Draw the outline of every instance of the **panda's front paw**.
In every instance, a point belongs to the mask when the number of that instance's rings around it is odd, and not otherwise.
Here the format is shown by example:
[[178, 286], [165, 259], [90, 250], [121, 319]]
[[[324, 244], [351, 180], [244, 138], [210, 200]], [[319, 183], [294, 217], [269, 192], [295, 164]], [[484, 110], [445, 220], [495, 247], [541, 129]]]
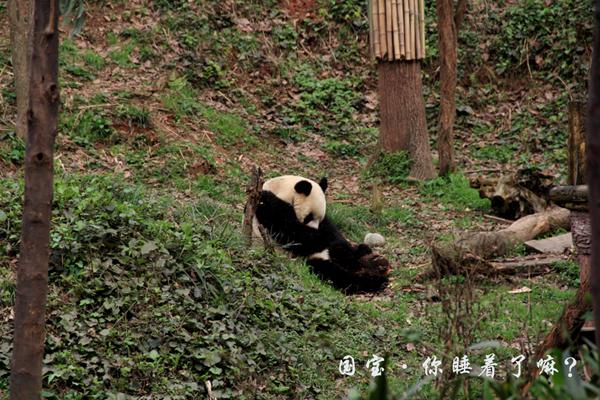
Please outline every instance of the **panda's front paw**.
[[267, 201], [265, 201], [267, 191], [261, 191], [259, 194], [259, 200], [256, 206], [255, 214], [261, 224], [263, 223], [264, 216], [265, 216], [269, 207], [268, 206]]
[[264, 190], [260, 192], [259, 202], [256, 209], [256, 215], [259, 222], [264, 226], [271, 228], [273, 224], [280, 224], [282, 220], [289, 218], [288, 212], [289, 214], [290, 210], [293, 214], [293, 208], [281, 200], [273, 193], [269, 191]]
[[372, 250], [368, 245], [364, 244], [359, 244], [355, 249], [355, 256], [359, 258], [372, 253]]
[[266, 190], [262, 190], [259, 195], [259, 204], [271, 205], [275, 203], [278, 199], [276, 195], [272, 192]]

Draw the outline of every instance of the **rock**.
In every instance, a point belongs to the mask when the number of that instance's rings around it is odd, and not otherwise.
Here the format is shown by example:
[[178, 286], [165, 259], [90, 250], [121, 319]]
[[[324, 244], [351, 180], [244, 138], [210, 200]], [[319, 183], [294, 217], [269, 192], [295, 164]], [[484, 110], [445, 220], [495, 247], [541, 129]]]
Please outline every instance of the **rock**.
[[371, 247], [380, 247], [384, 245], [385, 243], [385, 239], [381, 234], [377, 233], [367, 233], [364, 239], [364, 244], [365, 244]]

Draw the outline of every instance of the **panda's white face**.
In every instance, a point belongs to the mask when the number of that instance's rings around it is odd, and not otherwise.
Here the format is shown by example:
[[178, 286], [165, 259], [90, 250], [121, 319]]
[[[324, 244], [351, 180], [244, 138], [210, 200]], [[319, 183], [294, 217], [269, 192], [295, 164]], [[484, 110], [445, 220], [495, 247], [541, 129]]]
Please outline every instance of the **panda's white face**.
[[323, 188], [318, 184], [312, 180], [297, 176], [286, 175], [267, 180], [263, 185], [263, 190], [267, 190], [273, 193], [282, 200], [292, 205], [299, 221], [313, 228], [318, 229], [319, 225], [325, 216], [326, 210], [326, 198]]

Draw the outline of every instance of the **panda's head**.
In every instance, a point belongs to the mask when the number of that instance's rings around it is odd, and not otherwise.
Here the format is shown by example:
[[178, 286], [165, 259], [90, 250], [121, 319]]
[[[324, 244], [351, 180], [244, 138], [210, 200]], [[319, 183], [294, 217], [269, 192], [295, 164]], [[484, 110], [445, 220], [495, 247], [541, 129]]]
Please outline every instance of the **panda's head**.
[[325, 217], [326, 209], [326, 202], [325, 191], [327, 187], [327, 179], [323, 178], [317, 183], [309, 179], [298, 176], [286, 175], [267, 180], [263, 185], [263, 189], [271, 192], [279, 198], [292, 206], [299, 221], [307, 225], [316, 229]]

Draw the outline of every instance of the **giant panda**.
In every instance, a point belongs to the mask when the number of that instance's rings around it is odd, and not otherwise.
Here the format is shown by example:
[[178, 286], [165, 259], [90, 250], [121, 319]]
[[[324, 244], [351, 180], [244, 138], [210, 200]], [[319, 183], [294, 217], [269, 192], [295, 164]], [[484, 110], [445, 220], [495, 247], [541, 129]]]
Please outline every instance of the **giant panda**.
[[[317, 228], [307, 222], [306, 215], [313, 213], [315, 209], [325, 209], [325, 198], [308, 196], [299, 198], [304, 202], [304, 212], [300, 215], [291, 200], [269, 190], [274, 187], [264, 184], [256, 210], [256, 219], [279, 245], [296, 256], [306, 257], [311, 270], [321, 278], [332, 283], [335, 287], [347, 293], [378, 291], [386, 286], [389, 267], [387, 260], [373, 254], [369, 246], [365, 244], [354, 245], [349, 242], [331, 220], [323, 214]], [[278, 193], [290, 193], [295, 181], [287, 178], [279, 182], [289, 184], [276, 186]], [[318, 220], [322, 214], [313, 214], [314, 220]], [[327, 184], [320, 186], [325, 192]], [[301, 179], [309, 182], [313, 182], [302, 177]]]
[[[326, 211], [326, 202], [325, 191], [328, 185], [327, 178], [323, 178], [317, 183], [314, 181], [300, 176], [288, 175], [284, 175], [265, 181], [261, 190], [273, 193], [276, 197], [292, 207], [297, 220], [307, 226], [317, 229], [321, 221], [324, 219]], [[261, 238], [262, 236], [258, 228], [259, 223], [255, 215], [252, 224], [253, 237]]]

